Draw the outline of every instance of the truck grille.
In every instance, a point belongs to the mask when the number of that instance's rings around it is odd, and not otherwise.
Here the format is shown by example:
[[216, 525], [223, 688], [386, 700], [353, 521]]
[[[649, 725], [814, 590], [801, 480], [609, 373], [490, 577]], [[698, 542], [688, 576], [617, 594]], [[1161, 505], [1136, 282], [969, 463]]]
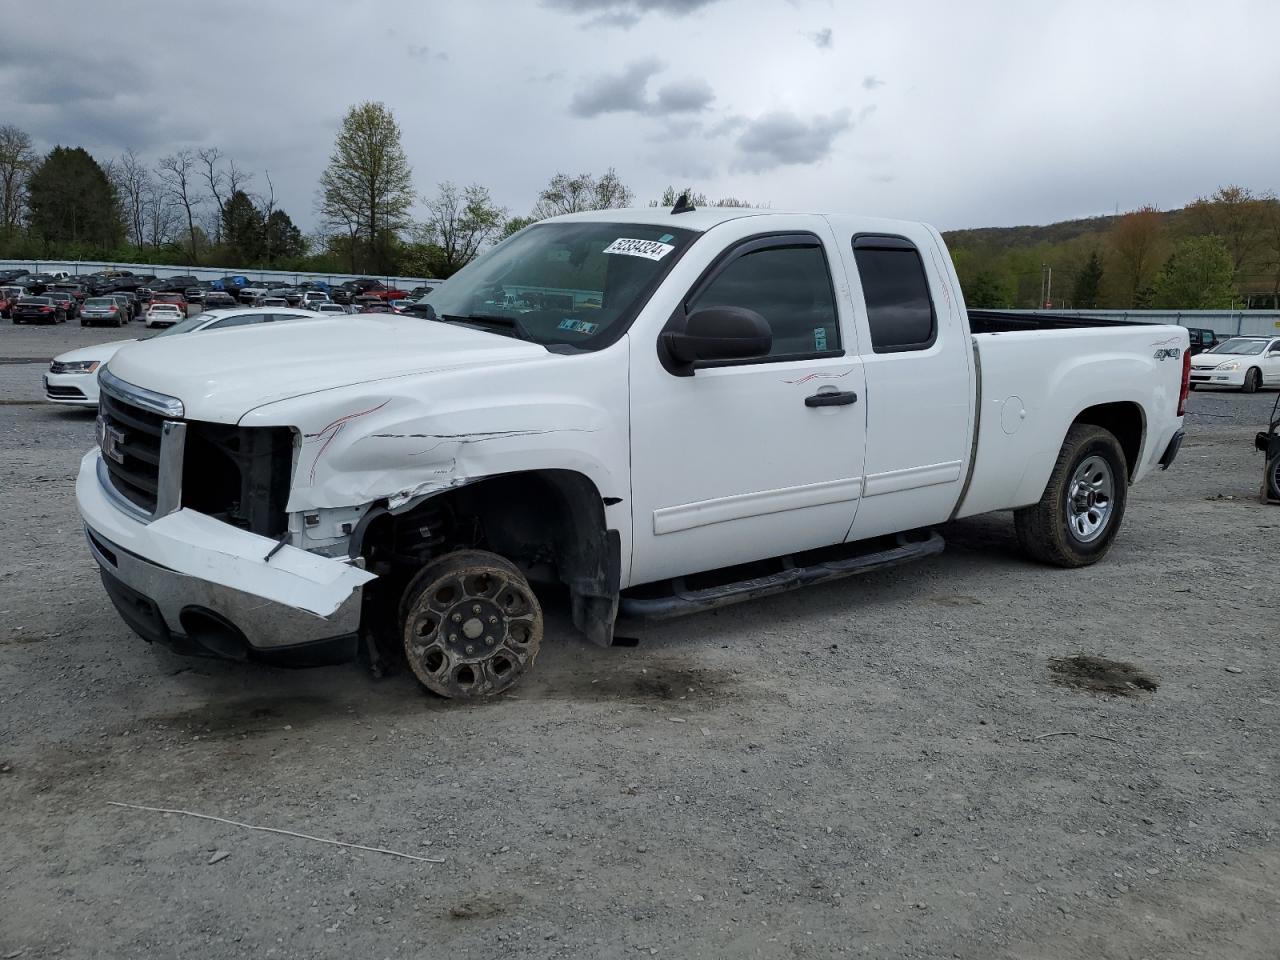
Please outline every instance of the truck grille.
[[98, 425], [104, 483], [110, 485], [123, 509], [136, 511], [144, 518], [159, 518], [184, 507], [260, 535], [276, 537], [288, 530], [286, 508], [292, 475], [294, 432], [288, 427], [249, 427], [185, 420], [182, 401], [123, 382], [107, 369], [98, 376], [101, 390]]
[[100, 395], [98, 437], [104, 460], [112, 485], [123, 497], [150, 514], [156, 511], [159, 483], [159, 469], [164, 417], [125, 402], [103, 391]]

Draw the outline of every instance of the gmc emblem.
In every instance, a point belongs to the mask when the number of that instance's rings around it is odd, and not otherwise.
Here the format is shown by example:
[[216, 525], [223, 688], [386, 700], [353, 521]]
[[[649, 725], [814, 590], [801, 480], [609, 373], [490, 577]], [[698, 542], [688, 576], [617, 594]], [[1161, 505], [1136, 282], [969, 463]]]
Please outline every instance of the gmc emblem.
[[125, 454], [122, 448], [125, 438], [125, 432], [109, 425], [104, 421], [99, 419], [99, 443], [104, 456], [122, 465], [125, 461]]

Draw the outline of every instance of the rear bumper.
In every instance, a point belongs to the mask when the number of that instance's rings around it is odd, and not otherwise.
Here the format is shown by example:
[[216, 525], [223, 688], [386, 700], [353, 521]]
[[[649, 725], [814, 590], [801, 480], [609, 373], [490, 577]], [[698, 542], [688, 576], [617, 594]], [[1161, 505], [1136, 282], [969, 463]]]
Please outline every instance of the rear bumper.
[[96, 449], [84, 457], [77, 483], [77, 504], [85, 524], [89, 551], [100, 567], [106, 591], [125, 622], [144, 639], [169, 645], [180, 653], [292, 663], [332, 662], [353, 652], [361, 612], [362, 586], [375, 577], [343, 562], [320, 557], [292, 547], [282, 547], [267, 561], [275, 542], [186, 509], [147, 523], [134, 518], [116, 506], [97, 467], [102, 458]]

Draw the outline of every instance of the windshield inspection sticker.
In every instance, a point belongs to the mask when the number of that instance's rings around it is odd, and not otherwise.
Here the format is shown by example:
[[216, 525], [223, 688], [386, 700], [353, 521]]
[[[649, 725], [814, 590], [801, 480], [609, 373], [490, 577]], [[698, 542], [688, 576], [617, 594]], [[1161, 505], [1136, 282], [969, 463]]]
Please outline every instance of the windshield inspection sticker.
[[624, 238], [619, 238], [607, 247], [603, 252], [607, 254], [616, 254], [640, 257], [656, 261], [660, 260], [674, 250], [674, 246], [663, 242]]
[[558, 324], [558, 329], [569, 331], [586, 335], [592, 335], [599, 329], [599, 325], [593, 322], [577, 320], [573, 318], [565, 318]]

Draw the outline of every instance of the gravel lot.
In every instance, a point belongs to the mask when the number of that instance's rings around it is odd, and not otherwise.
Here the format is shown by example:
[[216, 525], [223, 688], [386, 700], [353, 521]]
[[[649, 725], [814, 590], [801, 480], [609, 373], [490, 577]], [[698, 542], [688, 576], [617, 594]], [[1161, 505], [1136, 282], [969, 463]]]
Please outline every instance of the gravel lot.
[[[665, 957], [1270, 958], [1280, 935], [1280, 719], [1276, 647], [1280, 509], [1257, 503], [1261, 463], [1251, 444], [1276, 395], [1192, 394], [1189, 439], [1175, 468], [1133, 489], [1124, 530], [1106, 563], [1074, 573], [1030, 565], [1015, 553], [1010, 517], [1000, 514], [950, 525], [947, 552], [926, 562], [644, 630], [638, 648], [599, 650], [573, 638], [557, 600], [536, 670], [515, 695], [473, 707], [428, 698], [405, 673], [376, 681], [356, 666], [293, 672], [177, 658], [134, 638], [111, 610], [83, 544], [71, 494], [76, 463], [91, 441], [93, 415], [36, 402], [41, 364], [0, 362], [0, 514], [11, 547], [0, 560], [0, 834], [0, 957]], [[1133, 662], [1159, 682], [1156, 691], [1101, 696], [1055, 682], [1049, 659], [1082, 653]], [[0, 358], [37, 358], [138, 331], [19, 328], [0, 326]], [[202, 820], [107, 805], [111, 801], [175, 808], [437, 859], [427, 864]]]

